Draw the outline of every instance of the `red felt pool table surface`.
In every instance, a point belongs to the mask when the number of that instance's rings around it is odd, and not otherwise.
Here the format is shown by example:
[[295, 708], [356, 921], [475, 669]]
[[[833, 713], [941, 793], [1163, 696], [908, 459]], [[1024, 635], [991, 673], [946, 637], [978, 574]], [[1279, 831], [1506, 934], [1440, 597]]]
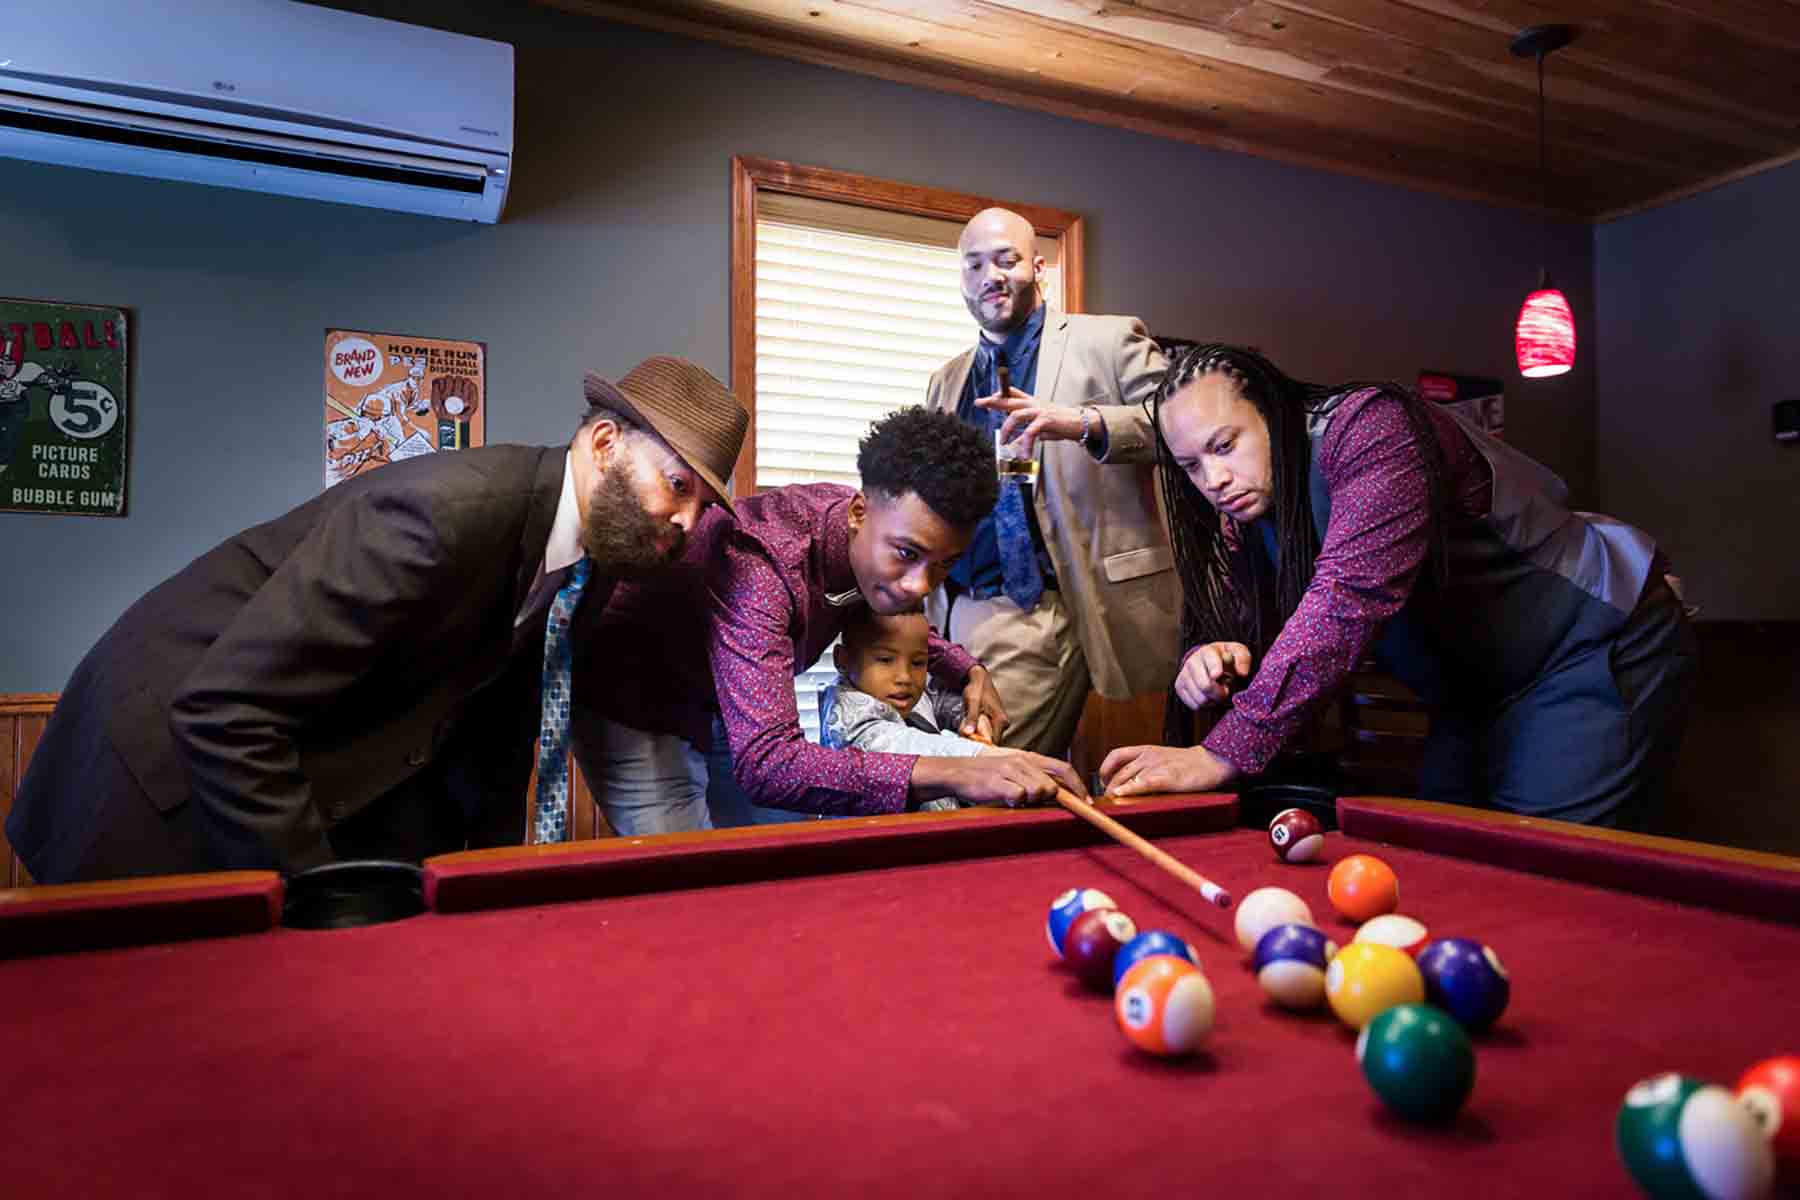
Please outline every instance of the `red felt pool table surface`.
[[[1147, 1196], [1629, 1196], [1635, 1192], [1612, 1147], [1612, 1124], [1620, 1098], [1639, 1077], [1674, 1069], [1729, 1083], [1754, 1059], [1800, 1050], [1800, 863], [1395, 801], [1346, 799], [1322, 864], [1277, 864], [1259, 830], [1237, 829], [1232, 799], [1190, 796], [1116, 809], [1239, 896], [1270, 883], [1295, 889], [1340, 941], [1353, 931], [1331, 915], [1324, 888], [1329, 863], [1352, 851], [1379, 853], [1400, 875], [1403, 907], [1440, 935], [1478, 936], [1496, 948], [1513, 976], [1513, 1002], [1496, 1029], [1476, 1039], [1478, 1076], [1469, 1106], [1447, 1127], [1414, 1127], [1386, 1114], [1359, 1075], [1351, 1033], [1329, 1016], [1285, 1014], [1264, 1000], [1231, 935], [1231, 916], [1061, 812], [953, 814], [455, 856], [431, 865], [431, 893], [440, 910], [391, 925], [323, 933], [281, 930], [0, 961], [6, 1158], [0, 1194], [23, 1197], [496, 1196]], [[1170, 928], [1196, 944], [1218, 999], [1218, 1023], [1203, 1052], [1180, 1062], [1149, 1059], [1121, 1038], [1106, 995], [1083, 991], [1051, 956], [1042, 928], [1048, 901], [1075, 884], [1103, 887], [1144, 928]]]

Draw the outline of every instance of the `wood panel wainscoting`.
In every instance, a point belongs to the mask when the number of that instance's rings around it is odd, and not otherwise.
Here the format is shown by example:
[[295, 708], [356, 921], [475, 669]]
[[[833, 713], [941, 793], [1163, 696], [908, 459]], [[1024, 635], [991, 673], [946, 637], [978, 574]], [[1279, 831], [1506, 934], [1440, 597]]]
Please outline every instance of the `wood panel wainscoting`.
[[0, 694], [0, 857], [0, 886], [17, 887], [30, 885], [32, 881], [5, 836], [4, 824], [10, 813], [24, 770], [42, 735], [57, 698], [56, 693], [23, 693], [19, 694]]

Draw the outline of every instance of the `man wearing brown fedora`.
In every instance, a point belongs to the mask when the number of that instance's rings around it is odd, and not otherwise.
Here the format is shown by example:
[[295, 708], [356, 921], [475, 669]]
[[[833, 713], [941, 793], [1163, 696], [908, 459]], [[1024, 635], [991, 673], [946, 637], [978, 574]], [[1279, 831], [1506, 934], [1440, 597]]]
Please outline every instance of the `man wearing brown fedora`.
[[364, 473], [206, 553], [134, 604], [82, 660], [57, 706], [20, 788], [6, 831], [33, 876], [43, 883], [241, 867], [311, 868], [342, 858], [413, 858], [462, 847], [514, 843], [525, 837], [524, 791], [536, 757], [540, 778], [566, 777], [567, 630], [578, 607], [604, 603], [614, 581], [668, 569], [707, 504], [727, 504], [725, 482], [749, 422], [743, 407], [705, 370], [679, 359], [649, 358], [614, 383], [589, 374], [582, 424], [565, 447], [498, 446], [423, 456]]

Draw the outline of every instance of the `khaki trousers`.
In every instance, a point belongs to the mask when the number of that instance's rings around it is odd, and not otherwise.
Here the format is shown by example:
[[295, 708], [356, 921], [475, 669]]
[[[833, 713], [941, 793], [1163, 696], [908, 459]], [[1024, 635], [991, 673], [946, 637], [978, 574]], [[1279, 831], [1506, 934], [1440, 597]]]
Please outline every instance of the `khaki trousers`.
[[999, 741], [1005, 746], [1065, 758], [1091, 688], [1087, 663], [1059, 592], [1047, 589], [1034, 610], [1028, 614], [1004, 595], [984, 600], [962, 595], [951, 604], [945, 637], [964, 646], [990, 673], [1011, 722]]

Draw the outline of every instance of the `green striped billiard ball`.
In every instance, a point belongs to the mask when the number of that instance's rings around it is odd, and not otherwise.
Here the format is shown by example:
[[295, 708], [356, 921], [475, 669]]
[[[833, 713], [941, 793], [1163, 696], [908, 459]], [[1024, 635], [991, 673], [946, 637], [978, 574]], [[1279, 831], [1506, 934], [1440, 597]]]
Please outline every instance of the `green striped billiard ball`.
[[1377, 1015], [1365, 1026], [1357, 1041], [1356, 1056], [1367, 1081], [1387, 1107], [1410, 1120], [1431, 1121], [1448, 1119], [1460, 1109], [1472, 1090], [1475, 1074], [1474, 1052], [1466, 1034], [1454, 1020], [1429, 1005], [1410, 1003], [1396, 1006]]
[[1715, 1200], [1767, 1196], [1773, 1183], [1774, 1165], [1770, 1144], [1751, 1114], [1730, 1091], [1693, 1077], [1668, 1072], [1639, 1082], [1629, 1090], [1619, 1111], [1615, 1131], [1619, 1152], [1629, 1172], [1645, 1192], [1659, 1200]]

